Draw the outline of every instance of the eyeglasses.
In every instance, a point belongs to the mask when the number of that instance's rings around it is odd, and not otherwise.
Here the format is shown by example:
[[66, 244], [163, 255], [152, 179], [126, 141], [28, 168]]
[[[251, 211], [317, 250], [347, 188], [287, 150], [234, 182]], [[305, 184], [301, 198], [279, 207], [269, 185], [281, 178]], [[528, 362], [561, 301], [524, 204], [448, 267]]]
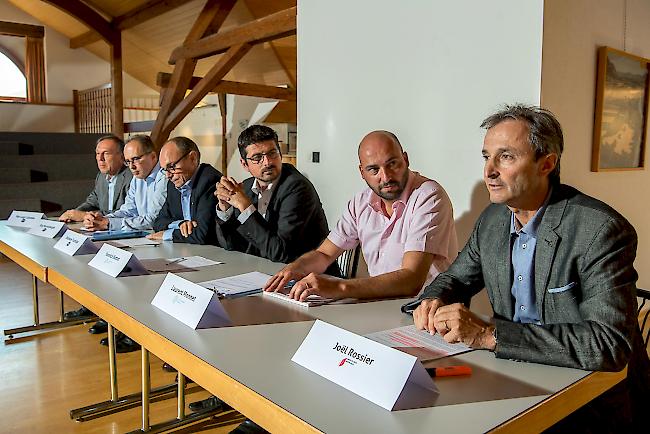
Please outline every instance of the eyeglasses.
[[127, 159], [124, 160], [124, 164], [126, 167], [130, 167], [132, 164], [139, 163], [143, 156], [147, 154], [148, 153], [143, 153], [142, 155], [136, 156], [129, 160]]
[[173, 163], [168, 164], [166, 167], [162, 167], [161, 169], [165, 174], [165, 172], [174, 173], [177, 169], [177, 164], [184, 159], [184, 158], [188, 156], [191, 151], [186, 152], [186, 153]]
[[246, 157], [246, 160], [248, 160], [256, 164], [261, 164], [265, 156], [269, 161], [276, 159], [280, 156], [280, 152], [276, 149], [275, 149], [266, 153], [262, 153], [256, 154], [250, 157]]

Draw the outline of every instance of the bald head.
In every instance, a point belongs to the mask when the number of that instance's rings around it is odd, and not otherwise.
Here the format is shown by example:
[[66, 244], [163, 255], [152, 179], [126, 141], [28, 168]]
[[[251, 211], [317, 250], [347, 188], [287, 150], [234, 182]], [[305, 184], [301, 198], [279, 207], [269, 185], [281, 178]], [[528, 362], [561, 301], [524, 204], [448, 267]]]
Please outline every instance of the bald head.
[[391, 132], [383, 130], [377, 130], [369, 133], [362, 139], [359, 145], [358, 152], [360, 161], [363, 154], [370, 152], [374, 152], [380, 148], [390, 149], [390, 150], [401, 154], [403, 151], [401, 144], [395, 134]]
[[408, 158], [396, 136], [390, 132], [381, 130], [369, 133], [362, 140], [358, 148], [359, 160], [359, 168], [361, 175], [371, 189], [382, 199], [387, 203], [391, 203], [401, 195], [405, 188], [409, 177]]

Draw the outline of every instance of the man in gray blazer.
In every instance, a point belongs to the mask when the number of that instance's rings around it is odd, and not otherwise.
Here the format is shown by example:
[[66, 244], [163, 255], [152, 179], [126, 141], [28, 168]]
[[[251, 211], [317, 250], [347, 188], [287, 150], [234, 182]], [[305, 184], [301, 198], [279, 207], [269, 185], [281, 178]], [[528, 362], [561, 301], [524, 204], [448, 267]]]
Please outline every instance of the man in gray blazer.
[[[604, 203], [559, 182], [560, 159], [563, 148], [563, 138], [560, 124], [550, 112], [539, 108], [517, 105], [508, 107], [484, 120], [482, 127], [487, 129], [482, 153], [485, 162], [484, 178], [492, 204], [481, 214], [466, 246], [452, 265], [429, 285], [418, 300], [405, 306], [407, 311], [416, 308], [413, 314], [416, 327], [441, 334], [447, 342], [462, 342], [474, 348], [493, 351], [497, 357], [589, 370], [619, 371], [628, 365], [628, 378], [601, 397], [550, 429], [561, 432], [593, 428], [606, 433], [610, 429], [631, 433], [640, 419], [641, 404], [647, 401], [650, 391], [650, 363], [640, 335], [636, 313], [636, 272], [633, 265], [636, 253], [637, 237], [634, 229], [623, 216]], [[471, 312], [459, 301], [466, 300], [483, 289], [487, 290], [494, 312], [494, 320], [487, 322]]]
[[132, 177], [131, 171], [125, 166], [123, 152], [125, 143], [118, 136], [108, 135], [98, 139], [96, 147], [96, 159], [99, 171], [96, 177], [95, 186], [84, 202], [74, 209], [68, 210], [60, 216], [58, 220], [67, 222], [82, 221], [87, 211], [99, 211], [103, 214], [107, 214], [114, 210], [119, 209], [125, 200]]
[[[114, 210], [118, 210], [124, 202], [133, 176], [131, 172], [125, 165], [123, 152], [125, 144], [119, 137], [112, 135], [102, 136], [97, 142], [95, 155], [99, 171], [96, 178], [95, 187], [84, 202], [75, 209], [68, 210], [59, 217], [60, 221], [70, 222], [77, 221], [83, 221], [85, 214], [89, 211], [99, 211], [104, 215]], [[65, 312], [64, 319], [76, 319], [84, 317], [90, 317], [94, 315], [90, 310], [83, 306], [78, 310]], [[93, 334], [105, 333], [107, 329], [107, 323], [99, 321], [88, 330]]]

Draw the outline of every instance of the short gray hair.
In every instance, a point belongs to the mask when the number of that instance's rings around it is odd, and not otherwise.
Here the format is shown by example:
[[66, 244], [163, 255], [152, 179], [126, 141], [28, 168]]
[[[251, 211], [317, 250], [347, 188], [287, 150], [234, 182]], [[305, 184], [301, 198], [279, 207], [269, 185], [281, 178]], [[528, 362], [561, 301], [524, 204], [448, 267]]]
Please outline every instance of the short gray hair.
[[112, 134], [108, 134], [108, 135], [101, 136], [96, 142], [96, 146], [101, 142], [105, 140], [110, 140], [117, 144], [120, 151], [121, 152], [123, 153], [125, 145], [125, 143], [122, 139], [117, 136]]
[[503, 109], [487, 117], [481, 124], [481, 128], [488, 130], [506, 120], [516, 120], [525, 122], [529, 131], [528, 140], [535, 154], [536, 159], [549, 154], [554, 153], [559, 157], [555, 168], [548, 177], [552, 184], [560, 183], [560, 160], [564, 145], [562, 128], [559, 122], [553, 113], [547, 110], [537, 106], [530, 106], [522, 104], [515, 104], [513, 105], [505, 105]]

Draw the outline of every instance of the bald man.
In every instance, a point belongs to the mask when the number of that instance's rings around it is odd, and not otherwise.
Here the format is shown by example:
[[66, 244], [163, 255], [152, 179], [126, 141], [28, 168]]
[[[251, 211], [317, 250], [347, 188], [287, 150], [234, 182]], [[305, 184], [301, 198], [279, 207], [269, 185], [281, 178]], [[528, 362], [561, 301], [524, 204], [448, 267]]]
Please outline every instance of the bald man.
[[[311, 294], [337, 299], [344, 298], [375, 299], [390, 297], [411, 297], [416, 295], [441, 272], [446, 270], [457, 255], [458, 249], [451, 202], [443, 188], [436, 182], [410, 170], [408, 157], [395, 134], [385, 131], [374, 131], [365, 136], [359, 146], [359, 172], [369, 187], [354, 195], [334, 229], [317, 249], [303, 255], [271, 278], [264, 289], [268, 291], [280, 291], [292, 280], [297, 281], [289, 293], [292, 298], [303, 301]], [[360, 243], [368, 268], [370, 278], [340, 279], [322, 274], [344, 251], [355, 247]]]

